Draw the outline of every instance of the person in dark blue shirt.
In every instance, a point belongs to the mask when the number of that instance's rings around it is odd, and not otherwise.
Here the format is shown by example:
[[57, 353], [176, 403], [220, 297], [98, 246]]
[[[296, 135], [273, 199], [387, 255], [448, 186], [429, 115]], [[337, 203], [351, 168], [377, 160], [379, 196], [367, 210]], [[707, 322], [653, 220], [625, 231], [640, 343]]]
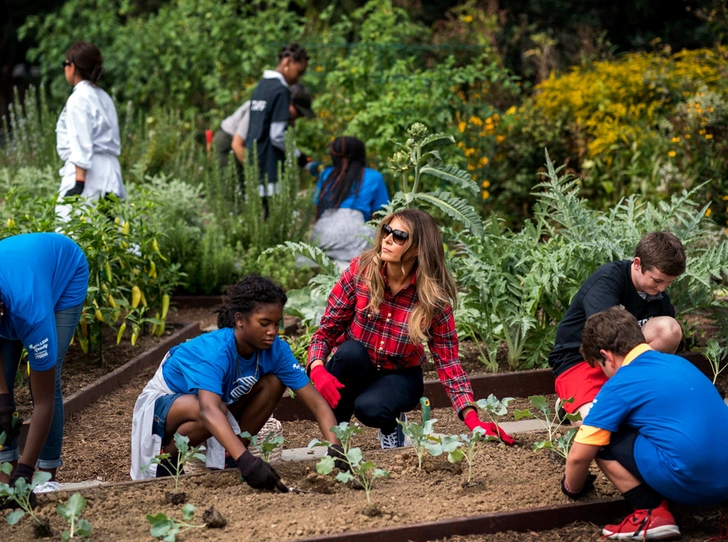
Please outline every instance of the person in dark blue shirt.
[[[277, 336], [287, 298], [283, 290], [264, 277], [249, 276], [230, 287], [218, 312], [218, 330], [203, 335], [171, 349], [153, 379], [149, 382], [136, 402], [132, 424], [132, 460], [131, 475], [133, 479], [166, 475], [169, 469], [162, 465], [144, 468], [161, 449], [175, 457], [177, 452], [173, 438], [175, 433], [188, 437], [192, 446], [198, 446], [211, 437], [215, 438], [235, 461], [246, 482], [254, 488], [288, 490], [272, 467], [249, 452], [244, 441], [238, 435], [245, 431], [255, 436], [270, 417], [287, 387], [312, 411], [326, 440], [337, 445], [338, 441], [330, 429], [337, 424], [334, 414], [324, 399], [313, 386], [287, 344]], [[332, 448], [329, 453], [339, 453], [341, 448]]]
[[366, 167], [366, 150], [364, 141], [354, 137], [338, 137], [330, 144], [330, 154], [334, 165], [323, 170], [319, 176], [314, 197], [317, 208], [317, 218], [312, 235], [312, 242], [326, 252], [328, 256], [343, 268], [347, 267], [351, 260], [369, 247], [374, 231], [364, 225], [376, 211], [389, 202], [389, 195], [382, 175], [377, 171]]
[[[53, 479], [41, 487], [39, 491], [48, 491], [60, 488], [54, 480], [57, 468], [61, 465], [61, 454], [64, 420], [63, 399], [61, 389], [61, 368], [68, 347], [77, 327], [87, 293], [89, 270], [85, 255], [72, 239], [53, 233], [35, 233], [13, 236], [0, 241], [0, 384], [0, 427], [6, 434], [6, 440], [0, 453], [0, 462], [18, 463], [10, 479], [11, 483], [21, 477], [30, 482], [36, 466], [51, 473]], [[33, 398], [32, 419], [22, 458], [19, 455], [16, 437], [19, 432], [19, 424], [13, 424], [15, 405], [13, 387], [23, 347], [27, 350], [30, 369], [30, 382]]]
[[597, 395], [568, 455], [562, 489], [570, 497], [577, 498], [592, 486], [593, 481], [588, 472], [593, 460], [636, 511], [619, 524], [606, 526], [601, 533], [608, 539], [663, 539], [679, 536], [680, 532], [668, 508], [667, 500], [690, 505], [715, 505], [728, 499], [728, 409], [711, 381], [690, 362], [681, 357], [656, 351], [648, 345], [635, 316], [625, 309], [614, 307], [590, 316], [584, 327], [581, 351], [586, 362], [602, 370], [608, 379]]

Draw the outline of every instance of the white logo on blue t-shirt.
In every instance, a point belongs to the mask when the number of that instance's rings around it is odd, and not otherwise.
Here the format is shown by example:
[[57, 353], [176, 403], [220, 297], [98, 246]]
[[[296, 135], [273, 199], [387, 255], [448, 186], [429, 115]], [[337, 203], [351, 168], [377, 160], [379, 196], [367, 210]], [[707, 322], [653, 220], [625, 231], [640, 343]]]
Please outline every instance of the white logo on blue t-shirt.
[[234, 386], [229, 394], [231, 399], [228, 404], [230, 404], [236, 401], [245, 394], [249, 393], [254, 386], [258, 380], [257, 376], [253, 375], [249, 376], [246, 376], [239, 378], [234, 382]]

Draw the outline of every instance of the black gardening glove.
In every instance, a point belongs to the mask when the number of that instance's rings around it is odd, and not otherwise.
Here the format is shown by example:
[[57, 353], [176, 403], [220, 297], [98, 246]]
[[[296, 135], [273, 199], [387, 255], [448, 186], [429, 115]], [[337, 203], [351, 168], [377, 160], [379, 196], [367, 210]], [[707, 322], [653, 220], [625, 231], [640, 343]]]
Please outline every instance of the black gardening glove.
[[281, 478], [277, 473], [274, 468], [260, 458], [251, 454], [248, 449], [235, 461], [245, 482], [253, 488], [270, 490], [277, 489], [282, 492], [289, 492], [289, 489], [281, 482]]
[[[23, 478], [29, 486], [30, 485], [36, 468], [20, 463], [19, 462], [7, 485], [14, 489], [17, 480]], [[9, 509], [18, 508], [19, 506], [17, 502], [8, 498], [3, 501], [0, 505], [0, 509]], [[30, 492], [29, 503], [33, 509], [37, 506], [37, 499], [34, 492]]]
[[[7, 447], [19, 436], [22, 425], [22, 421], [12, 405], [12, 402], [9, 394], [0, 394], [0, 450]], [[1, 438], [4, 432], [5, 438]]]
[[83, 192], [85, 186], [85, 182], [77, 180], [74, 187], [69, 190], [65, 193], [64, 197], [76, 196], [78, 195], [80, 196]]
[[343, 449], [342, 445], [333, 445], [328, 447], [326, 455], [333, 458], [335, 467], [341, 471], [346, 472], [350, 471], [350, 466]]
[[593, 474], [588, 474], [584, 483], [583, 487], [578, 491], [572, 491], [571, 488], [567, 488], [565, 480], [565, 475], [562, 479], [561, 484], [561, 489], [563, 493], [571, 499], [576, 500], [580, 498], [589, 492], [594, 489], [594, 482], [597, 476]]
[[297, 165], [301, 168], [303, 168], [307, 163], [311, 161], [311, 158], [306, 155], [302, 153], [298, 156], [297, 161]]

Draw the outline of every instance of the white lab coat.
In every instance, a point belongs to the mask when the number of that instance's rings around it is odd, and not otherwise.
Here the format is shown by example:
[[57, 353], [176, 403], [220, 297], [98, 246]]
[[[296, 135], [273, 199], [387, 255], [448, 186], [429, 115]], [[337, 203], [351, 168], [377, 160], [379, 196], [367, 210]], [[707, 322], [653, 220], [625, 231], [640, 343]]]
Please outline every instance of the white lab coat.
[[[156, 399], [161, 396], [174, 393], [168, 386], [164, 378], [162, 366], [169, 356], [168, 352], [154, 376], [147, 384], [137, 400], [133, 411], [131, 443], [131, 464], [130, 475], [133, 480], [147, 479], [156, 477], [157, 464], [150, 465], [148, 469], [144, 470], [145, 466], [149, 464], [154, 456], [160, 453], [162, 438], [152, 432], [154, 421], [154, 407]], [[221, 469], [225, 467], [225, 448], [212, 436], [206, 443], [206, 468]], [[236, 435], [240, 431], [239, 425], [229, 411], [226, 417]]]
[[58, 196], [63, 197], [67, 191], [75, 186], [76, 176], [75, 167], [79, 166], [87, 171], [85, 186], [82, 196], [93, 201], [112, 193], [121, 198], [125, 198], [126, 194], [118, 158], [121, 148], [117, 113], [112, 99], [104, 90], [85, 80], [75, 86], [59, 118], [56, 126], [58, 155], [64, 161], [64, 165], [59, 172], [62, 179]]

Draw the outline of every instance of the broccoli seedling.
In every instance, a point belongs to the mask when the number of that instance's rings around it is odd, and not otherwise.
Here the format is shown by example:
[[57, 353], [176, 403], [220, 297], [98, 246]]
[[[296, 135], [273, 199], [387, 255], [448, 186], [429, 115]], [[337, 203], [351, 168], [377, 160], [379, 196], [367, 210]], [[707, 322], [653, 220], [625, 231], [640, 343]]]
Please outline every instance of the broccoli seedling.
[[[16, 480], [13, 486], [4, 483], [0, 483], [0, 497], [10, 501], [14, 501], [20, 509], [9, 513], [6, 517], [7, 522], [11, 525], [17, 524], [26, 513], [34, 520], [37, 526], [41, 526], [45, 523], [34, 512], [31, 500], [34, 500], [33, 491], [36, 487], [49, 481], [52, 477], [50, 473], [42, 471], [38, 471], [34, 473], [30, 484], [23, 477]], [[0, 471], [9, 476], [13, 469], [11, 463], [3, 463], [0, 467]]]
[[178, 452], [176, 462], [169, 462], [172, 454], [166, 453], [161, 453], [152, 458], [151, 462], [143, 467], [143, 470], [147, 470], [153, 463], [159, 467], [163, 463], [165, 463], [165, 468], [171, 469], [171, 475], [174, 480], [174, 488], [175, 494], [179, 492], [179, 479], [186, 463], [194, 459], [204, 462], [206, 461], [205, 449], [204, 445], [193, 447], [189, 445], [189, 438], [176, 433], [174, 435], [175, 446]]
[[263, 460], [269, 462], [270, 457], [275, 450], [284, 444], [285, 440], [283, 436], [269, 433], [263, 441], [259, 441], [258, 436], [252, 436], [247, 430], [238, 435], [239, 437], [250, 441], [250, 445], [257, 449], [261, 454]]
[[546, 430], [549, 437], [545, 440], [538, 441], [533, 444], [533, 450], [536, 451], [544, 449], [550, 449], [566, 460], [578, 428], [571, 428], [564, 435], [557, 438], [556, 436], [564, 421], [581, 421], [581, 414], [577, 412], [573, 414], [566, 414], [561, 420], [558, 414], [560, 407], [565, 403], [573, 403], [574, 397], [562, 400], [558, 399], [552, 412], [547, 400], [544, 396], [529, 396], [529, 401], [541, 415], [537, 415], [526, 409], [522, 410], [516, 409], [514, 413], [515, 420], [531, 417], [539, 420]]
[[70, 523], [70, 531], [62, 531], [62, 541], [65, 542], [71, 539], [80, 538], [83, 540], [87, 540], [91, 533], [92, 527], [88, 521], [80, 517], [87, 504], [87, 502], [81, 494], [76, 491], [69, 499], [66, 504], [61, 504], [56, 508], [58, 515]]
[[438, 443], [440, 439], [434, 433], [434, 425], [437, 419], [429, 419], [422, 425], [415, 422], [403, 422], [397, 419], [397, 423], [401, 425], [403, 433], [411, 439], [413, 446], [418, 458], [418, 469], [422, 469], [422, 462], [424, 455], [427, 450], [429, 445]]
[[163, 513], [159, 513], [155, 515], [146, 514], [146, 519], [151, 525], [150, 533], [152, 537], [161, 539], [165, 542], [175, 542], [176, 536], [192, 529], [197, 529], [204, 528], [206, 524], [197, 525], [189, 523], [193, 518], [197, 510], [195, 506], [191, 504], [186, 504], [182, 509], [183, 521], [179, 521], [167, 516]]
[[[507, 397], [500, 400], [492, 394], [490, 394], [487, 399], [481, 399], [476, 402], [476, 404], [480, 410], [484, 411], [489, 420], [494, 423], [497, 429], [496, 434], [498, 435], [500, 432], [499, 418], [508, 414], [508, 405], [513, 401], [513, 397]], [[500, 441], [500, 437], [497, 437]]]
[[[330, 429], [339, 439], [345, 455], [344, 460], [348, 463], [349, 471], [341, 471], [336, 475], [336, 480], [343, 483], [355, 480], [364, 488], [368, 505], [371, 506], [371, 499], [370, 494], [376, 479], [389, 476], [389, 472], [379, 468], [371, 461], [365, 461], [359, 448], [351, 448], [352, 440], [354, 435], [363, 433], [357, 424], [351, 425], [345, 421]], [[317, 472], [323, 475], [327, 475], [331, 473], [335, 466], [334, 458], [325, 455], [316, 466]], [[308, 444], [309, 449], [315, 446], [333, 446], [330, 442], [314, 439]]]
[[493, 440], [500, 441], [499, 437], [488, 435], [482, 427], [476, 427], [473, 431], [471, 435], [465, 434], [460, 435], [461, 442], [457, 444], [465, 444], [464, 451], [459, 446], [448, 454], [448, 460], [452, 463], [457, 463], [466, 458], [468, 465], [468, 471], [467, 484], [471, 484], [472, 474], [472, 468], [477, 450], [476, 445], [481, 442]]
[[713, 339], [709, 339], [706, 347], [704, 351], [704, 355], [709, 361], [713, 374], [712, 383], [715, 385], [720, 374], [728, 367], [728, 363], [722, 363], [728, 352], [728, 347], [721, 347], [717, 341]]

